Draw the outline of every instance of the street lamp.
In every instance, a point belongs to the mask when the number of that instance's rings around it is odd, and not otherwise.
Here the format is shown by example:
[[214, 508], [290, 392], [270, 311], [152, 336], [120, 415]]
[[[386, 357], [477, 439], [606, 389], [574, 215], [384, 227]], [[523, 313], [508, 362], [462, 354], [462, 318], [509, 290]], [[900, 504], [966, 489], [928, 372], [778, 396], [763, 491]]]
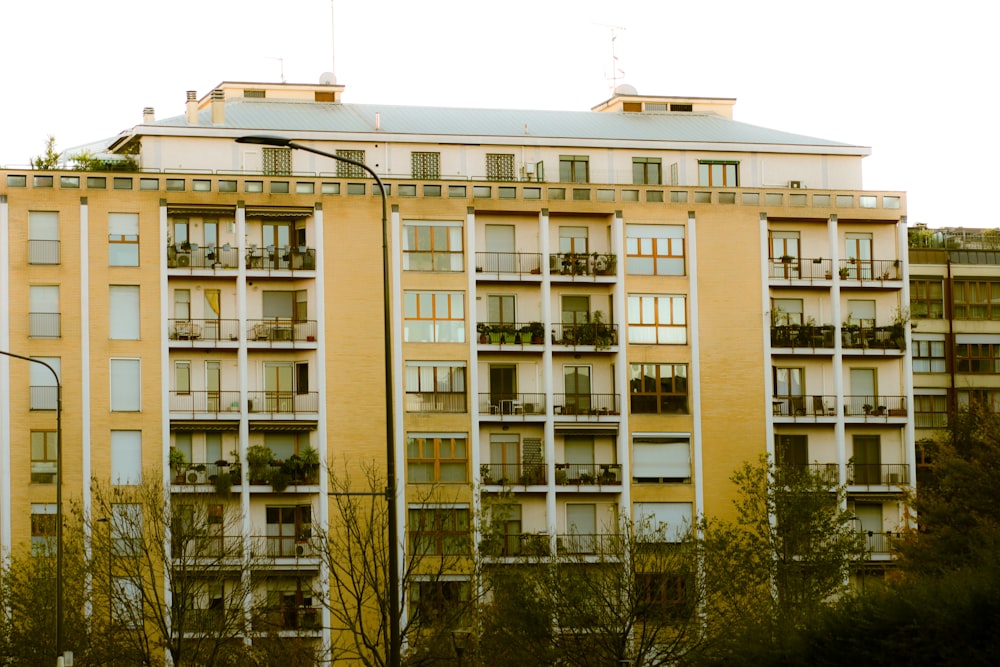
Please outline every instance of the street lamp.
[[388, 541], [389, 545], [388, 564], [389, 607], [390, 667], [400, 667], [401, 644], [399, 624], [400, 610], [397, 528], [394, 425], [392, 358], [392, 332], [390, 316], [390, 289], [387, 216], [387, 199], [384, 184], [380, 178], [372, 169], [362, 162], [305, 145], [294, 143], [292, 139], [271, 135], [251, 135], [234, 139], [238, 143], [282, 147], [305, 151], [357, 166], [369, 174], [378, 185], [381, 201], [384, 327], [385, 402], [387, 475], [387, 486], [385, 494], [388, 502]]
[[464, 655], [469, 646], [469, 642], [471, 638], [471, 633], [469, 630], [457, 629], [451, 631], [451, 637], [453, 646], [457, 659], [458, 667], [462, 667]]
[[52, 366], [45, 361], [5, 351], [0, 350], [0, 355], [23, 360], [43, 366], [51, 372], [56, 382], [56, 442], [57, 456], [56, 463], [57, 467], [56, 474], [56, 632], [57, 666], [62, 666], [64, 659], [63, 642], [64, 638], [63, 615], [63, 531], [62, 508], [62, 438], [61, 417], [62, 407], [61, 384], [58, 374]]

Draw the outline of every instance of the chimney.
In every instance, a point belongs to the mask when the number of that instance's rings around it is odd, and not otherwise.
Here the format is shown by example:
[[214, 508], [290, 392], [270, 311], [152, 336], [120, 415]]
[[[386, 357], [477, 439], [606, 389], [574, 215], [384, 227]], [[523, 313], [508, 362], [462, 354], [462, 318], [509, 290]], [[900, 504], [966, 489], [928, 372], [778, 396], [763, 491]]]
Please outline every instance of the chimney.
[[152, 123], [155, 119], [155, 113], [153, 107], [145, 107], [143, 110], [143, 123]]
[[216, 89], [212, 91], [211, 98], [211, 115], [212, 125], [225, 123], [225, 94], [223, 89]]
[[190, 90], [186, 92], [187, 97], [186, 100], [186, 122], [193, 125], [198, 123], [198, 108], [196, 96], [196, 91]]

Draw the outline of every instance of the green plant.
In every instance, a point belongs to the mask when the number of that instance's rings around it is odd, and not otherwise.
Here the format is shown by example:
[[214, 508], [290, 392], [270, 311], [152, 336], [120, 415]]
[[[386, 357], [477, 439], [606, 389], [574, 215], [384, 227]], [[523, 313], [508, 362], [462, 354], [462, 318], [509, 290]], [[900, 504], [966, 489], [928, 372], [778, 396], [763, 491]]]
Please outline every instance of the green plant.
[[139, 164], [134, 155], [127, 155], [122, 157], [106, 158], [101, 157], [89, 150], [84, 150], [71, 156], [75, 169], [79, 171], [129, 172], [139, 171]]
[[171, 447], [169, 451], [169, 464], [175, 471], [185, 465], [187, 461], [184, 453], [175, 447]]
[[269, 467], [273, 459], [273, 454], [269, 447], [262, 445], [253, 445], [247, 448], [247, 458], [248, 470], [251, 483], [266, 483], [270, 475]]
[[233, 484], [233, 476], [228, 472], [220, 472], [214, 477], [214, 482], [216, 493], [223, 496], [230, 495]]
[[271, 472], [270, 477], [270, 483], [274, 491], [279, 492], [284, 491], [292, 480], [291, 476], [282, 465], [281, 469], [280, 467]]
[[533, 344], [540, 344], [544, 343], [545, 335], [545, 329], [543, 323], [538, 321], [532, 321], [527, 326], [531, 334], [531, 339]]
[[45, 152], [41, 155], [31, 159], [31, 167], [38, 170], [47, 170], [56, 169], [59, 164], [60, 153], [55, 150], [55, 136], [49, 135], [46, 142]]

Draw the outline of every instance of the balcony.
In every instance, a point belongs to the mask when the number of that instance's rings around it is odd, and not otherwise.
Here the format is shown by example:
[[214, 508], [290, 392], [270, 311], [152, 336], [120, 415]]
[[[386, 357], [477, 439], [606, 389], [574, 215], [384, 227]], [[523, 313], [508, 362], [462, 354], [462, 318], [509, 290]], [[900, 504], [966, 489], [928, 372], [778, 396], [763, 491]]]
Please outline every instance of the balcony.
[[904, 326], [898, 325], [871, 327], [849, 325], [843, 328], [841, 332], [842, 343], [845, 350], [865, 350], [899, 352], [905, 351], [906, 343]]
[[167, 267], [171, 269], [195, 269], [234, 270], [239, 267], [239, 250], [228, 244], [221, 246], [207, 246], [203, 247], [193, 244], [182, 244], [168, 245], [166, 249]]
[[835, 327], [831, 325], [804, 325], [791, 324], [771, 326], [771, 344], [773, 348], [786, 348], [794, 350], [811, 351], [817, 349], [825, 349], [831, 352], [835, 345]]
[[314, 561], [318, 564], [319, 552], [318, 546], [311, 538], [297, 537], [290, 535], [281, 536], [269, 535], [258, 535], [251, 538], [251, 551], [256, 558], [267, 559], [303, 559]]
[[285, 414], [291, 415], [304, 414], [318, 414], [319, 400], [318, 392], [266, 391], [248, 391], [248, 408], [250, 413]]
[[[836, 395], [804, 395], [800, 396], [772, 396], [772, 413], [777, 422], [800, 422], [804, 421], [833, 422], [837, 419], [836, 404]], [[843, 413], [848, 422], [863, 422], [900, 423], [907, 420], [906, 396], [861, 396], [844, 396]]]
[[521, 280], [540, 280], [542, 255], [538, 253], [482, 252], [477, 252], [475, 259], [476, 280], [492, 281], [516, 279]]
[[620, 486], [622, 482], [622, 464], [610, 463], [555, 463], [555, 479], [556, 485], [565, 486], [569, 485], [584, 486]]
[[[225, 472], [239, 474], [239, 466], [231, 466], [230, 462], [225, 460], [210, 462], [193, 462], [172, 466], [173, 481], [174, 485], [214, 485], [216, 479], [219, 474]], [[238, 478], [234, 483], [239, 484]]]
[[479, 394], [479, 412], [482, 419], [496, 419], [503, 420], [511, 418], [524, 419], [529, 416], [542, 417], [546, 414], [546, 407], [545, 394], [539, 393], [512, 393], [491, 392]]
[[545, 556], [550, 555], [550, 536], [544, 533], [515, 533], [502, 535], [489, 535], [484, 537], [480, 544], [480, 552], [483, 556], [494, 557]]
[[280, 248], [269, 246], [262, 248], [251, 246], [246, 250], [245, 265], [247, 270], [268, 272], [275, 271], [313, 271], [316, 267], [316, 250], [305, 246], [287, 246]]
[[240, 415], [240, 390], [229, 390], [227, 391], [171, 391], [169, 401], [170, 412], [172, 418], [184, 417], [195, 418], [210, 416], [226, 419], [238, 419]]
[[861, 531], [865, 538], [866, 542], [866, 550], [870, 560], [886, 560], [897, 552], [899, 543], [902, 539], [902, 533], [866, 531]]
[[832, 259], [787, 257], [768, 258], [769, 274], [770, 283], [775, 284], [787, 283], [798, 286], [814, 284], [819, 284], [825, 286], [832, 284]]
[[553, 394], [554, 410], [555, 414], [563, 419], [590, 420], [595, 416], [599, 422], [602, 418], [613, 417], [617, 419], [620, 415], [620, 395], [616, 393], [606, 394], [585, 394], [576, 393], [572, 394]]
[[306, 320], [294, 321], [289, 319], [271, 318], [269, 319], [253, 319], [247, 320], [247, 340], [252, 343], [269, 343], [315, 342], [317, 338], [317, 322], [313, 320]]
[[905, 396], [898, 396], [880, 395], [876, 396], [854, 395], [844, 396], [844, 411], [849, 421], [880, 422], [905, 422], [908, 415]]
[[321, 608], [317, 606], [305, 605], [288, 605], [286, 606], [269, 607], [262, 610], [261, 614], [253, 619], [252, 625], [254, 630], [259, 632], [276, 631], [322, 631], [321, 618]]
[[187, 319], [168, 319], [168, 336], [171, 347], [194, 347], [198, 343], [215, 343], [224, 341], [234, 343], [238, 342], [239, 320], [233, 319]]
[[558, 253], [549, 255], [549, 270], [553, 281], [574, 281], [581, 278], [590, 278], [596, 282], [600, 276], [612, 278], [616, 275], [617, 265], [617, 255], [610, 253]]
[[[514, 323], [482, 322], [477, 324], [478, 341], [480, 346], [497, 346], [498, 350], [508, 349], [523, 350], [526, 345], [542, 346], [545, 342], [545, 329], [541, 322], [535, 321], [524, 323]], [[541, 346], [536, 350], [541, 352]]]
[[596, 555], [601, 554], [618, 555], [622, 554], [622, 536], [615, 534], [593, 534], [572, 533], [557, 535], [557, 549], [559, 555], [573, 554], [578, 555]]
[[492, 486], [520, 486], [543, 485], [547, 483], [546, 474], [546, 467], [544, 461], [539, 461], [532, 463], [485, 463], [480, 466], [480, 480], [483, 485]]
[[869, 491], [871, 487], [893, 487], [897, 488], [909, 485], [909, 465], [900, 463], [896, 464], [868, 463], [848, 463], [847, 468], [847, 483], [849, 487], [866, 487]]
[[902, 268], [900, 260], [850, 259], [839, 260], [838, 273], [841, 280], [882, 284], [887, 281], [894, 281], [898, 282], [902, 280]]
[[220, 565], [219, 558], [232, 559], [236, 562], [232, 564], [237, 568], [242, 567], [239, 561], [243, 554], [243, 541], [240, 535], [207, 535], [205, 536], [188, 537], [182, 544], [173, 543], [171, 555], [175, 559], [212, 559], [212, 566]]
[[603, 322], [603, 316], [595, 314], [593, 321], [581, 323], [559, 323], [554, 326], [552, 335], [554, 344], [572, 348], [593, 346], [596, 351], [607, 350], [611, 351], [618, 346], [618, 328], [617, 324]]

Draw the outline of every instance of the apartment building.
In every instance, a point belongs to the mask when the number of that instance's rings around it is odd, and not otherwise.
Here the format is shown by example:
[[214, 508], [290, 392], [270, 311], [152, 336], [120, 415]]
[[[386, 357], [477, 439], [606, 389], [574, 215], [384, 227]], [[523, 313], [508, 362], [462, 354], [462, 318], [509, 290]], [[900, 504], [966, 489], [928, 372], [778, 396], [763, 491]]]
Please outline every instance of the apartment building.
[[[201, 99], [188, 91], [185, 114], [160, 120], [147, 108], [142, 123], [108, 142], [106, 159], [135, 161], [137, 172], [4, 170], [0, 186], [0, 234], [9, 249], [0, 259], [0, 349], [48, 361], [62, 376], [65, 492], [88, 503], [90, 478], [128, 485], [149, 474], [160, 476], [177, 502], [228, 482], [243, 520], [235, 538], [260, 551], [260, 594], [297, 613], [284, 615], [287, 634], [326, 643], [329, 617], [318, 600], [326, 574], [308, 536], [329, 521], [328, 480], [319, 472], [385, 464], [381, 195], [366, 172], [348, 163], [285, 147], [236, 144], [245, 134], [276, 134], [369, 165], [385, 182], [389, 214], [393, 392], [400, 543], [445, 552], [473, 528], [482, 494], [510, 493], [505, 541], [486, 555], [501, 562], [529, 550], [554, 555], [595, 551], [624, 517], [649, 519], [682, 532], [697, 516], [729, 514], [734, 468], [767, 452], [783, 465], [820, 467], [849, 488], [851, 506], [871, 541], [873, 562], [890, 560], [890, 538], [905, 522], [901, 496], [915, 481], [910, 332], [902, 323], [909, 298], [904, 193], [862, 190], [863, 147], [746, 125], [733, 119], [734, 99], [645, 96], [626, 86], [588, 112], [433, 108], [345, 103], [343, 86], [225, 82]], [[0, 357], [0, 548], [9, 552], [34, 540], [54, 505], [54, 381], [33, 364]], [[467, 586], [459, 579], [412, 583], [412, 600], [460, 599]], [[263, 465], [295, 459], [300, 463], [277, 477], [257, 473]], [[424, 503], [429, 486], [448, 496], [447, 502]]]

